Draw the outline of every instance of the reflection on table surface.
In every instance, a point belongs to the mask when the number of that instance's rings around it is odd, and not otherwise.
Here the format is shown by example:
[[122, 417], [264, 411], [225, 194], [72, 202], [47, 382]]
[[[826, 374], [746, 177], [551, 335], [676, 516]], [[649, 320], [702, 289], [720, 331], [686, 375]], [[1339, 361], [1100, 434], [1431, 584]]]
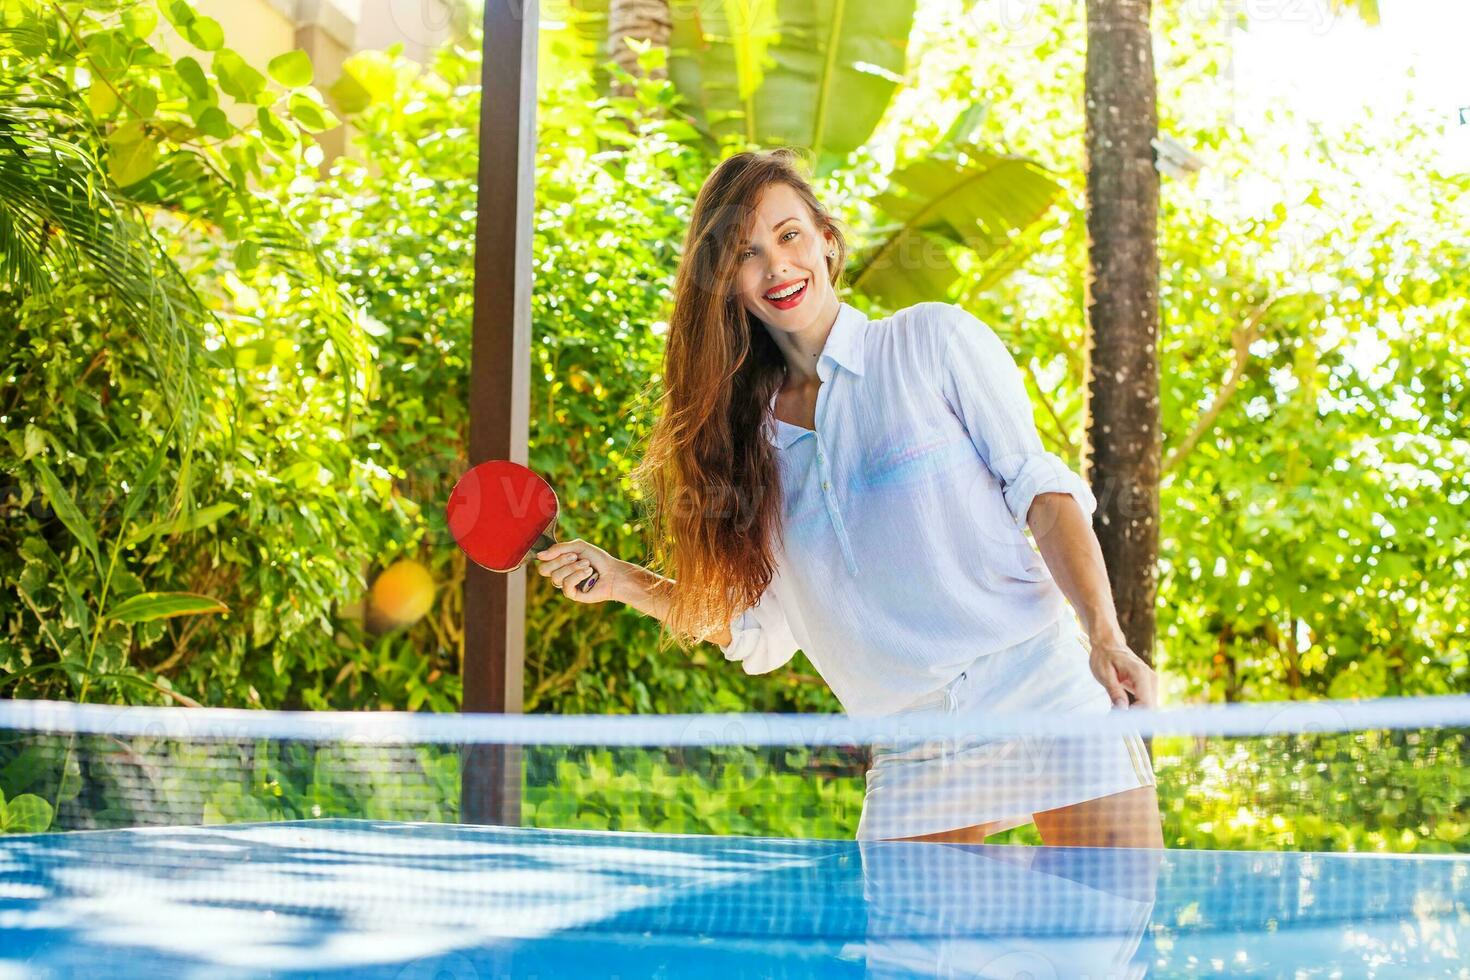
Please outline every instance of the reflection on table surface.
[[546, 975], [875, 976], [1051, 977], [1200, 975], [1226, 970], [1274, 975], [1302, 970], [1411, 977], [1463, 975], [1460, 950], [1470, 938], [1470, 857], [1034, 848], [898, 842], [807, 841], [607, 833], [348, 820], [300, 822], [0, 837], [0, 976], [160, 975], [470, 977]]

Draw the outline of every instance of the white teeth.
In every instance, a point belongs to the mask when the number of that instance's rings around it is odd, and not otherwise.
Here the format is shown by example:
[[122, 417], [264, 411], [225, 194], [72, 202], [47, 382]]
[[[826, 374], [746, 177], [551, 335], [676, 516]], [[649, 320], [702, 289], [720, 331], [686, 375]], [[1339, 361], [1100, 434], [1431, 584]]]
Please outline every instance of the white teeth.
[[805, 282], [799, 282], [783, 292], [777, 293], [767, 294], [767, 299], [777, 300], [789, 297], [797, 292], [805, 286]]

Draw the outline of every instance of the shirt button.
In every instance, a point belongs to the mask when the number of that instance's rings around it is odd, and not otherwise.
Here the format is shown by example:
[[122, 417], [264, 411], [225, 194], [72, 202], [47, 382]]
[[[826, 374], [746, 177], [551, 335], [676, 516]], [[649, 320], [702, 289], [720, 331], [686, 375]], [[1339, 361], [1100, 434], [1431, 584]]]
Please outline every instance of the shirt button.
[[823, 481], [822, 486], [824, 491], [830, 491], [830, 483], [827, 481]]

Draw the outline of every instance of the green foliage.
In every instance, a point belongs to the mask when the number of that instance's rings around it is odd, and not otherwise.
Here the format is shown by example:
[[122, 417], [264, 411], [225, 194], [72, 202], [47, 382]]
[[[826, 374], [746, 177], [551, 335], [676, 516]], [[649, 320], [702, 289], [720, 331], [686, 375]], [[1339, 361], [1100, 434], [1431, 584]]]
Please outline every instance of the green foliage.
[[[168, 23], [213, 57], [213, 76], [193, 57], [171, 58], [152, 6], [72, 3], [37, 6], [8, 0], [0, 9], [0, 178], [6, 187], [0, 216], [0, 374], [9, 380], [0, 397], [9, 460], [0, 489], [0, 577], [6, 584], [0, 652], [0, 682], [7, 694], [85, 700], [284, 705], [321, 689], [349, 657], [332, 630], [331, 608], [356, 596], [366, 560], [382, 538], [369, 516], [393, 511], [390, 484], [348, 444], [363, 429], [353, 401], [372, 392], [373, 373], [359, 317], [307, 234], [280, 204], [280, 189], [316, 171], [321, 152], [299, 126], [271, 108], [284, 104], [314, 127], [331, 120], [301, 107], [320, 98], [309, 86], [282, 93], [222, 45], [218, 24], [177, 0], [160, 8]], [[219, 108], [219, 91], [254, 101], [262, 128], [236, 127]], [[277, 68], [301, 82], [300, 58]]]
[[21, 794], [8, 799], [0, 791], [0, 833], [43, 833], [51, 827], [53, 816], [53, 810], [51, 804], [35, 794]]
[[[129, 738], [36, 735], [0, 743], [0, 777], [12, 788], [6, 826], [16, 832], [47, 829], [54, 804], [58, 829], [328, 818], [447, 821], [459, 820], [462, 748], [446, 745], [331, 744], [159, 736]], [[1462, 802], [1470, 795], [1470, 770], [1463, 765], [1464, 739], [1462, 731], [1412, 730], [1240, 738], [1159, 738], [1153, 745], [1166, 844], [1171, 847], [1288, 850], [1437, 853], [1464, 852], [1470, 839]], [[512, 755], [521, 772], [522, 822], [540, 828], [841, 839], [855, 835], [865, 790], [862, 754], [839, 748], [611, 748], [526, 745]], [[991, 838], [991, 842], [1039, 843], [1035, 826], [1027, 825]], [[66, 786], [57, 786], [56, 773], [68, 772]]]
[[1410, 731], [1288, 735], [1240, 739], [1157, 739], [1153, 747], [1167, 846], [1259, 850], [1427, 852], [1465, 851], [1470, 845], [1470, 824], [1463, 807], [1470, 794], [1470, 772], [1465, 765], [1463, 731]]
[[270, 77], [287, 88], [300, 88], [311, 84], [314, 77], [314, 70], [309, 57], [302, 51], [296, 50], [284, 53], [272, 59], [268, 66]]
[[[1154, 754], [1166, 846], [1215, 849], [1409, 853], [1462, 853], [1470, 843], [1463, 803], [1470, 795], [1470, 771], [1462, 764], [1465, 743], [1461, 732], [1406, 731], [1300, 735], [1245, 739], [1159, 739]], [[529, 827], [850, 839], [856, 832], [865, 788], [861, 764], [837, 750], [785, 749], [572, 749], [545, 747], [525, 750], [522, 817]], [[1029, 824], [990, 838], [991, 843], [1041, 843], [1035, 827]]]
[[1378, 24], [1380, 20], [1379, 0], [1330, 0], [1330, 8], [1336, 14], [1351, 12], [1368, 24]]
[[[0, 198], [0, 266], [8, 286], [45, 295], [57, 281], [72, 277], [79, 266], [89, 270], [97, 290], [143, 335], [154, 367], [165, 379], [170, 410], [185, 436], [197, 425], [199, 393], [189, 372], [191, 354], [188, 322], [203, 315], [202, 306], [177, 267], [152, 238], [152, 232], [123, 199], [109, 192], [108, 165], [120, 174], [116, 183], [137, 183], [157, 167], [157, 144], [143, 138], [140, 122], [126, 123], [103, 140], [76, 137], [88, 127], [75, 91], [52, 92], [32, 90], [33, 79], [17, 75], [0, 77]], [[14, 35], [0, 32], [0, 45]], [[22, 83], [31, 91], [10, 91]], [[92, 91], [113, 91], [95, 86]]]
[[[542, 748], [527, 751], [522, 794], [522, 814], [526, 826], [553, 829], [579, 829], [836, 839], [853, 837], [861, 810], [864, 784], [852, 765], [831, 751], [817, 752], [807, 749], [630, 750]], [[836, 765], [843, 773], [835, 777], [824, 770], [824, 765]]]
[[915, 0], [869, 0], [862, 4], [673, 4], [668, 72], [703, 124], [718, 138], [734, 137], [738, 144], [797, 145], [812, 149], [818, 174], [832, 173], [852, 151], [868, 140], [905, 75], [907, 41], [914, 23]]
[[[998, 281], [1027, 247], [1024, 233], [1046, 214], [1062, 189], [1030, 160], [997, 154], [947, 137], [935, 153], [928, 154], [892, 175], [892, 188], [876, 196], [872, 203], [889, 220], [868, 247], [861, 249], [851, 272], [851, 286], [891, 310], [950, 294], [962, 274], [945, 256], [947, 243], [967, 245], [966, 259], [974, 266], [967, 289]], [[916, 254], [930, 257], [921, 263], [911, 261]]]
[[[127, 755], [107, 751], [95, 742], [81, 747], [80, 754], [89, 779], [85, 799], [75, 796], [58, 810], [75, 828], [101, 828], [155, 824], [190, 825], [341, 817], [378, 820], [443, 822], [456, 820], [459, 794], [459, 758], [454, 752], [431, 746], [320, 745], [259, 739], [235, 743], [171, 743], [163, 740], [134, 739]], [[128, 789], [136, 783], [140, 770], [150, 771], [151, 795], [141, 797]], [[32, 746], [32, 750], [53, 750], [54, 746]]]
[[[869, 0], [862, 4], [669, 4], [669, 49], [627, 40], [645, 71], [667, 74], [672, 82], [665, 99], [677, 95], [708, 154], [719, 156], [718, 147], [797, 145], [810, 149], [817, 173], [825, 176], [844, 166], [850, 154], [868, 140], [909, 72], [907, 42], [915, 21], [916, 0]], [[633, 86], [635, 82], [605, 59], [609, 35], [609, 0], [566, 0], [540, 27], [539, 76], [558, 88], [569, 80], [587, 85], [592, 98], [603, 98]]]
[[1428, 153], [1437, 138], [1412, 106], [1388, 120], [1366, 114], [1323, 131], [1281, 111], [1279, 124], [1246, 131], [1219, 116], [1205, 90], [1214, 69], [1197, 54], [1183, 68], [1165, 123], [1205, 152], [1238, 188], [1230, 194], [1206, 185], [1166, 183], [1161, 242], [1165, 253], [1162, 409], [1166, 426], [1161, 575], [1160, 652], [1182, 698], [1261, 700], [1449, 693], [1470, 688], [1464, 583], [1470, 544], [1458, 529], [1470, 487], [1466, 434], [1470, 392], [1458, 368], [1466, 356], [1467, 249], [1462, 220], [1470, 179], [1441, 173]]
[[397, 87], [401, 70], [388, 55], [374, 51], [363, 51], [353, 55], [344, 62], [342, 74], [329, 90], [336, 104], [346, 113], [360, 113], [374, 102], [391, 99]]

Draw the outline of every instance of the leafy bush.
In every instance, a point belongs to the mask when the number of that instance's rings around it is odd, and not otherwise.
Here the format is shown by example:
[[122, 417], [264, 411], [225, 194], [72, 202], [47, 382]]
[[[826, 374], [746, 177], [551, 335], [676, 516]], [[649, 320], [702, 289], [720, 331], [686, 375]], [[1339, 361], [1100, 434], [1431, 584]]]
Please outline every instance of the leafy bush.
[[[99, 2], [49, 7], [7, 1], [0, 10], [0, 103], [16, 107], [5, 152], [12, 153], [9, 205], [26, 221], [64, 230], [54, 251], [31, 250], [43, 268], [66, 250], [52, 287], [36, 292], [7, 275], [0, 287], [0, 370], [8, 380], [3, 408], [9, 460], [0, 489], [0, 577], [6, 584], [0, 665], [7, 694], [61, 699], [324, 707], [326, 682], [350, 656], [333, 638], [332, 608], [360, 588], [361, 556], [380, 550], [379, 513], [394, 507], [389, 480], [354, 449], [363, 426], [357, 402], [371, 391], [371, 367], [355, 310], [310, 241], [272, 195], [314, 170], [321, 156], [307, 132], [331, 123], [298, 58], [270, 66], [275, 85], [224, 47], [217, 25], [182, 1], [164, 4], [165, 16], [190, 42], [212, 53], [212, 73], [191, 55], [174, 59], [157, 44], [161, 21], [152, 6]], [[78, 200], [65, 196], [82, 178], [111, 224], [98, 227], [62, 220]], [[69, 169], [58, 175], [34, 164], [37, 146], [69, 146]], [[251, 125], [235, 126], [220, 105], [252, 109]]]

